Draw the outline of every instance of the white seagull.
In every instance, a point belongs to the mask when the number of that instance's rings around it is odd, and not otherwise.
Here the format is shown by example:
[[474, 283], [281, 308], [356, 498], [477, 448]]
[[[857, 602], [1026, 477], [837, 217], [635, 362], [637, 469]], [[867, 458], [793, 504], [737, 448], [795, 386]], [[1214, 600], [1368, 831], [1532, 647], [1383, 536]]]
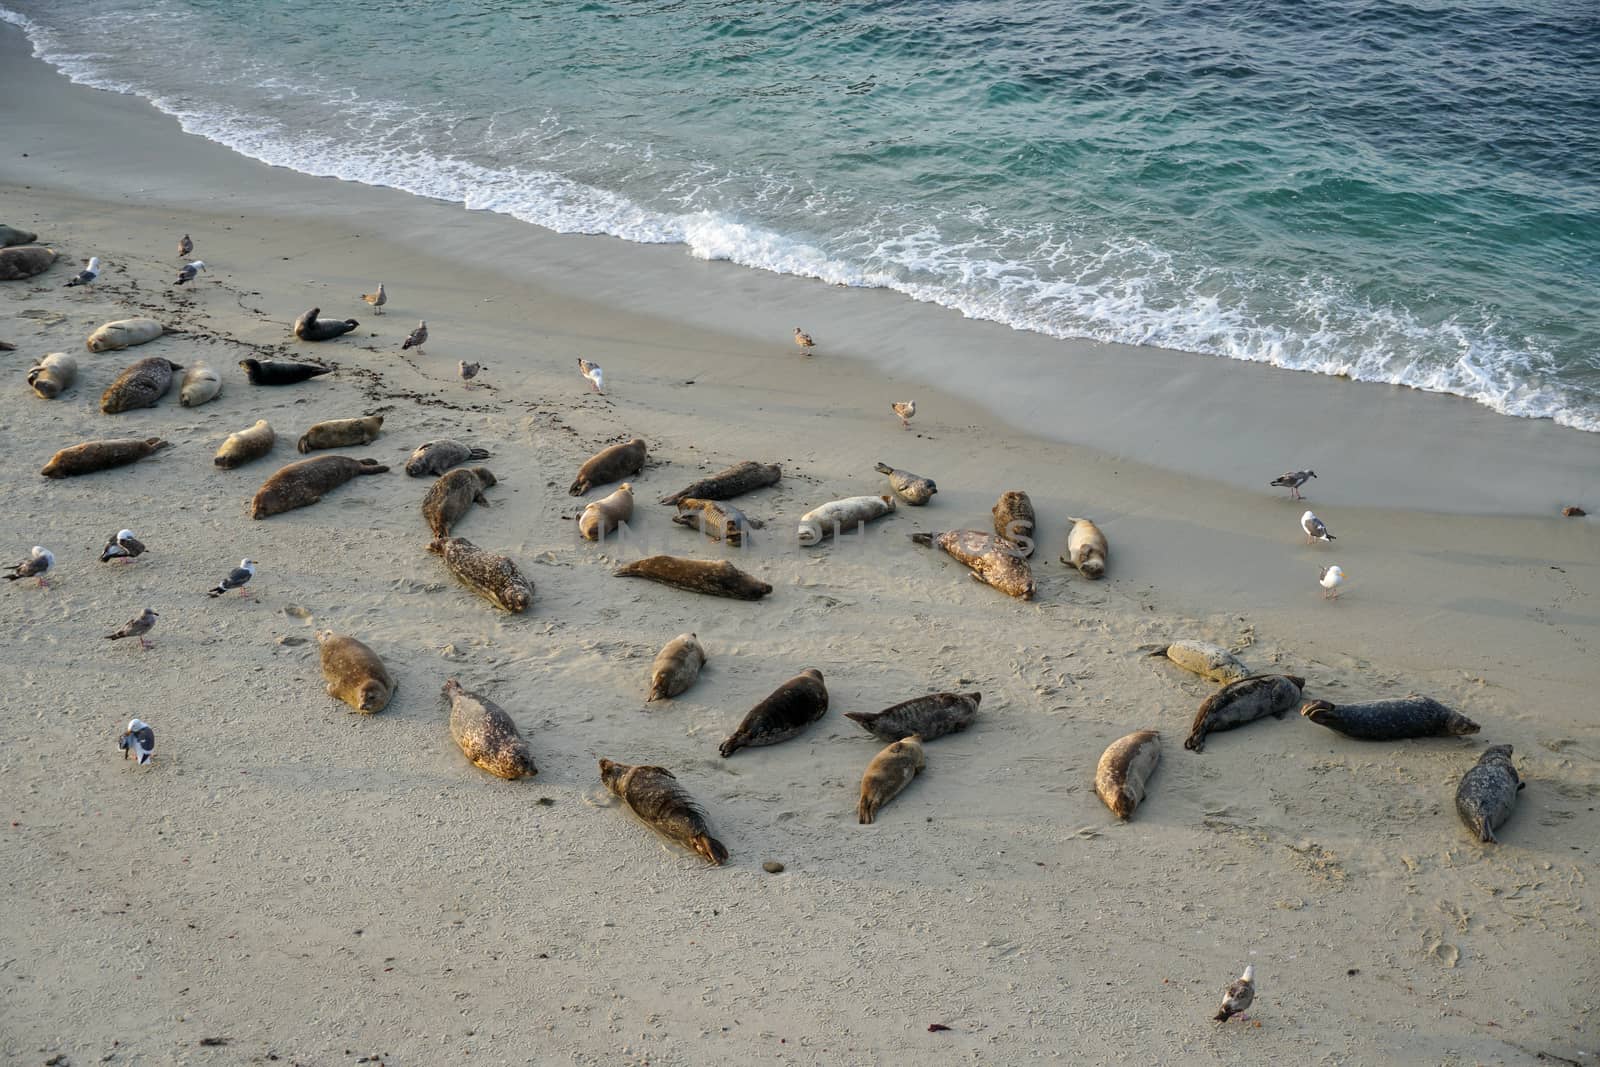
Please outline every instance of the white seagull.
[[129, 637], [138, 637], [141, 647], [146, 650], [153, 647], [144, 635], [152, 629], [159, 614], [146, 607], [140, 615], [130, 620], [115, 632], [104, 636], [109, 640], [117, 640]]
[[235, 568], [215, 587], [209, 591], [207, 595], [214, 598], [221, 596], [229, 590], [238, 589], [241, 595], [247, 597], [251, 595], [244, 587], [256, 573], [256, 562], [247, 558], [241, 561], [239, 566]]
[[424, 354], [423, 347], [429, 337], [429, 332], [426, 320], [420, 320], [418, 326], [410, 334], [402, 346], [402, 351], [415, 347], [420, 354]]
[[87, 286], [93, 283], [99, 277], [101, 261], [98, 257], [91, 257], [87, 262], [84, 269], [68, 282], [65, 287]]
[[1324, 522], [1310, 510], [1306, 510], [1301, 519], [1301, 525], [1308, 538], [1308, 544], [1317, 541], [1328, 542], [1337, 538], [1328, 531]]
[[201, 260], [195, 260], [184, 265], [179, 272], [175, 284], [181, 286], [194, 281], [199, 271], [206, 269], [206, 264]]
[[28, 577], [36, 577], [40, 588], [49, 587], [46, 576], [53, 567], [55, 560], [52, 552], [40, 546], [33, 546], [30, 557], [12, 566], [11, 573], [4, 576], [9, 582]]
[[1339, 595], [1337, 590], [1344, 580], [1344, 573], [1338, 565], [1329, 565], [1321, 568], [1319, 583], [1325, 591], [1324, 599], [1336, 599]]
[[146, 551], [146, 546], [136, 538], [134, 531], [126, 528], [117, 532], [106, 544], [100, 557], [101, 563], [115, 559], [127, 562], [131, 562]]
[[1230, 985], [1226, 991], [1219, 1011], [1214, 1018], [1220, 1022], [1226, 1022], [1235, 1017], [1248, 1018], [1242, 1014], [1252, 1005], [1255, 992], [1253, 973], [1253, 965], [1247, 965], [1241, 977]]
[[155, 737], [153, 729], [140, 719], [135, 718], [129, 721], [127, 729], [118, 742], [118, 748], [124, 751], [124, 760], [130, 755], [136, 756], [139, 764], [144, 765], [153, 757], [155, 746]]
[[604, 377], [602, 368], [597, 364], [579, 357], [577, 361], [583, 377], [589, 381], [592, 391], [599, 394], [603, 394]]

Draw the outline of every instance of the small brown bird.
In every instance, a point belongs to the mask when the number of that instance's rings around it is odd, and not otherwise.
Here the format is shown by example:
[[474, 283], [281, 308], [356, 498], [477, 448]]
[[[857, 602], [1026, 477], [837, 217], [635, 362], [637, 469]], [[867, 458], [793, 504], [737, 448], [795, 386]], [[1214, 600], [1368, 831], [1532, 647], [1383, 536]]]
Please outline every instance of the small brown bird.
[[426, 320], [420, 320], [417, 328], [412, 331], [402, 346], [403, 350], [415, 347], [420, 354], [424, 354], [423, 345], [427, 342], [429, 335]]
[[138, 637], [142, 648], [146, 650], [152, 647], [150, 642], [143, 636], [153, 628], [155, 620], [160, 616], [147, 607], [140, 615], [128, 621], [119, 630], [104, 636], [110, 640], [117, 640], [129, 637]]
[[178, 247], [178, 254], [180, 258], [185, 258], [192, 254], [194, 246], [191, 238], [189, 234], [185, 233], [180, 240]]
[[115, 559], [125, 562], [132, 562], [146, 551], [146, 546], [136, 538], [133, 530], [121, 529], [108, 540], [100, 557], [101, 563]]
[[900, 419], [903, 429], [909, 429], [909, 421], [916, 413], [916, 404], [914, 400], [902, 402], [895, 402], [891, 404], [891, 409]]
[[797, 326], [794, 331], [794, 341], [805, 353], [809, 355], [811, 350], [815, 347], [815, 343], [812, 337]]
[[1248, 1019], [1243, 1013], [1252, 1005], [1255, 992], [1253, 976], [1253, 965], [1248, 965], [1239, 979], [1231, 984], [1226, 991], [1219, 1011], [1215, 1017], [1215, 1021], [1226, 1022], [1236, 1017]]
[[468, 363], [464, 360], [458, 362], [458, 370], [463, 381], [467, 383], [468, 387], [472, 387], [472, 380], [485, 367], [480, 363]]
[[383, 314], [381, 309], [387, 302], [387, 296], [384, 284], [380, 282], [376, 292], [361, 294], [363, 300], [375, 309], [375, 314]]
[[2, 575], [9, 581], [14, 581], [29, 577], [36, 577], [39, 588], [48, 588], [49, 584], [46, 576], [53, 567], [55, 560], [53, 553], [41, 546], [33, 546], [30, 557], [9, 567], [10, 573]]

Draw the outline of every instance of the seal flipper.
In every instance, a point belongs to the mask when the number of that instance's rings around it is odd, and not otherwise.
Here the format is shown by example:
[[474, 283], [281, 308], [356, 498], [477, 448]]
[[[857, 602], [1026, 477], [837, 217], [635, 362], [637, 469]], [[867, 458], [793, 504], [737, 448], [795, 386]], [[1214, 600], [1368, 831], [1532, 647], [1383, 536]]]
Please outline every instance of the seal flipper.
[[723, 865], [729, 857], [729, 852], [720, 841], [708, 834], [700, 834], [692, 839], [692, 844], [695, 851], [713, 864], [719, 866]]
[[1208, 732], [1207, 723], [1210, 708], [1203, 703], [1192, 725], [1190, 733], [1183, 744], [1186, 749], [1197, 752], [1203, 751], [1206, 736]]

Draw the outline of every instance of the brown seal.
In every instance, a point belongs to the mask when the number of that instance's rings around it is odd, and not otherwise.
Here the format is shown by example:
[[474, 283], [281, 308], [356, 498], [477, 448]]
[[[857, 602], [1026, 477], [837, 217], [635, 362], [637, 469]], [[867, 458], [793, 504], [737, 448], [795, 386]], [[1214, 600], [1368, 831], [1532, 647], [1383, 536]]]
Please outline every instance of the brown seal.
[[0, 223], [0, 248], [32, 244], [37, 240], [37, 233], [27, 231]]
[[1435, 736], [1463, 736], [1479, 732], [1479, 725], [1467, 717], [1428, 697], [1413, 695], [1400, 699], [1336, 705], [1326, 700], [1307, 701], [1301, 708], [1302, 715], [1313, 722], [1355, 739], [1382, 741]]
[[397, 687], [382, 661], [372, 649], [357, 639], [328, 630], [315, 633], [319, 644], [322, 674], [327, 681], [326, 692], [361, 713], [380, 712], [387, 706]]
[[1034, 534], [1036, 519], [1033, 506], [1027, 492], [1012, 489], [1002, 494], [992, 510], [993, 525], [997, 537], [1012, 544], [1023, 558], [1030, 558], [1035, 548]]
[[1128, 819], [1145, 796], [1147, 783], [1157, 766], [1160, 756], [1159, 731], [1143, 730], [1125, 736], [1114, 742], [1105, 750], [1098, 763], [1095, 780], [1096, 794], [1119, 819]]
[[1251, 675], [1251, 670], [1228, 650], [1216, 645], [1195, 640], [1180, 640], [1153, 650], [1149, 655], [1156, 656], [1164, 655], [1175, 665], [1211, 680], [1227, 684], [1241, 680]]
[[741, 748], [773, 745], [797, 736], [808, 726], [824, 715], [830, 703], [821, 671], [809, 668], [785, 682], [747, 713], [737, 728], [721, 745], [719, 750], [722, 757], [729, 757]]
[[695, 633], [685, 633], [677, 636], [663, 647], [653, 661], [647, 702], [675, 697], [686, 691], [698, 677], [707, 659]]
[[180, 404], [184, 407], [196, 407], [208, 402], [219, 395], [221, 387], [221, 376], [204, 361], [198, 360], [188, 367], [180, 383]]
[[1061, 562], [1068, 563], [1078, 569], [1086, 578], [1097, 579], [1105, 574], [1107, 555], [1107, 542], [1105, 536], [1091, 520], [1069, 517], [1069, 521], [1074, 524], [1069, 534], [1067, 555], [1061, 557]]
[[534, 597], [534, 583], [524, 576], [510, 558], [485, 551], [464, 538], [443, 536], [430, 542], [428, 550], [443, 557], [446, 566], [457, 579], [477, 593], [507, 612], [524, 613], [531, 605]]
[[52, 478], [72, 477], [133, 463], [170, 445], [158, 436], [144, 439], [121, 439], [90, 441], [58, 451], [41, 471], [42, 476]]
[[877, 754], [866, 769], [861, 783], [858, 807], [858, 822], [864, 825], [873, 823], [879, 810], [902, 791], [925, 767], [925, 752], [920, 737], [912, 735], [892, 743]]
[[761, 524], [748, 518], [741, 510], [729, 503], [690, 497], [679, 501], [677, 505], [679, 512], [671, 520], [676, 524], [700, 530], [713, 540], [725, 541], [729, 545], [740, 546], [746, 543], [752, 529], [759, 528]]
[[1035, 593], [1035, 584], [1028, 561], [1020, 556], [1015, 546], [986, 532], [973, 530], [959, 530], [936, 533], [918, 533], [910, 535], [913, 542], [924, 545], [935, 545], [970, 568], [974, 579], [996, 588], [1010, 596], [1030, 601]]
[[510, 715], [497, 704], [478, 694], [467, 691], [452, 677], [443, 686], [443, 695], [451, 704], [449, 727], [451, 735], [466, 756], [473, 764], [498, 777], [509, 780], [538, 774], [526, 742]]
[[37, 394], [44, 399], [53, 399], [70, 386], [76, 376], [77, 364], [75, 357], [63, 352], [49, 353], [27, 372], [27, 381]]
[[312, 308], [300, 316], [294, 324], [293, 331], [295, 336], [303, 341], [318, 342], [336, 338], [356, 328], [360, 323], [353, 318], [340, 321], [319, 319], [320, 308]]
[[569, 490], [569, 495], [580, 496], [596, 486], [618, 481], [636, 474], [642, 469], [647, 457], [647, 448], [644, 440], [636, 438], [626, 443], [612, 445], [596, 454], [582, 465], [575, 480]]
[[475, 502], [488, 507], [490, 503], [483, 492], [498, 483], [495, 477], [486, 467], [449, 470], [430, 487], [421, 505], [422, 513], [433, 535], [440, 538], [450, 536], [454, 525], [463, 517]]
[[58, 256], [53, 249], [34, 245], [19, 246], [0, 248], [0, 281], [22, 280], [33, 277], [49, 269]]
[[323, 495], [355, 477], [386, 472], [389, 468], [372, 459], [355, 459], [351, 457], [336, 455], [298, 461], [285, 466], [269, 478], [256, 493], [250, 505], [250, 518], [260, 519], [317, 503]]
[[452, 440], [437, 440], [423, 443], [415, 449], [404, 468], [408, 476], [417, 477], [442, 474], [451, 468], [471, 460], [489, 459], [491, 453], [481, 448], [474, 447]]
[[175, 371], [183, 367], [162, 357], [150, 357], [138, 361], [124, 370], [103, 393], [100, 406], [103, 413], [115, 414], [130, 410], [155, 406], [159, 400], [171, 387]]
[[762, 487], [777, 484], [781, 478], [781, 466], [774, 464], [764, 464], [753, 461], [743, 461], [707, 478], [695, 482], [683, 489], [660, 499], [661, 504], [674, 505], [687, 498], [695, 498], [705, 500], [727, 500]]
[[598, 541], [632, 519], [634, 504], [633, 485], [625, 481], [619, 488], [600, 500], [587, 504], [578, 520], [578, 531], [583, 538], [592, 541]]
[[874, 469], [888, 476], [890, 487], [900, 499], [913, 506], [924, 506], [937, 492], [937, 485], [933, 480], [907, 471], [897, 469], [879, 461]]
[[298, 441], [297, 450], [302, 453], [329, 448], [367, 445], [379, 436], [384, 419], [383, 415], [372, 415], [365, 417], [325, 421], [314, 424]]
[[276, 435], [266, 419], [260, 419], [251, 428], [231, 434], [220, 447], [214, 458], [214, 465], [224, 469], [232, 469], [266, 455], [273, 447]]
[[1473, 767], [1463, 776], [1456, 793], [1456, 805], [1459, 817], [1481, 843], [1498, 843], [1495, 831], [1509, 819], [1516, 802], [1518, 792], [1525, 786], [1512, 762], [1513, 747], [1509, 745], [1496, 745], [1488, 748]]
[[112, 351], [143, 344], [162, 336], [165, 329], [161, 323], [147, 316], [107, 322], [93, 331], [86, 340], [86, 347], [92, 352]]
[[1207, 698], [1199, 707], [1184, 748], [1198, 752], [1203, 750], [1207, 734], [1236, 728], [1268, 715], [1279, 718], [1299, 704], [1305, 683], [1303, 677], [1283, 675], [1256, 675], [1228, 684]]
[[663, 838], [697, 853], [711, 863], [720, 866], [728, 859], [729, 853], [725, 846], [710, 834], [703, 810], [677, 782], [671, 772], [659, 766], [630, 765], [599, 759], [600, 778], [609, 791], [623, 800], [642, 821]]
[[739, 569], [726, 560], [712, 562], [665, 555], [655, 555], [627, 564], [613, 572], [613, 576], [636, 576], [688, 591], [743, 600], [757, 600], [771, 593], [772, 586]]
[[845, 717], [855, 721], [870, 733], [884, 740], [893, 740], [914, 734], [926, 741], [964, 730], [974, 721], [982, 698], [982, 693], [946, 693], [928, 695], [908, 700], [877, 713], [847, 712]]

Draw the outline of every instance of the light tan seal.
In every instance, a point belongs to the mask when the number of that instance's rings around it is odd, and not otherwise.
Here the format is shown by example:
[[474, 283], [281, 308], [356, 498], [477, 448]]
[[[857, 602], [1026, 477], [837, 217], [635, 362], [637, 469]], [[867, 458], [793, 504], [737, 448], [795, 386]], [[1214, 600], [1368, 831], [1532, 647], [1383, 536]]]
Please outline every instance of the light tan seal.
[[1069, 517], [1069, 521], [1074, 524], [1069, 534], [1067, 555], [1061, 557], [1061, 562], [1069, 563], [1088, 579], [1098, 579], [1104, 575], [1107, 561], [1107, 541], [1100, 529], [1089, 519]]
[[441, 556], [448, 570], [466, 586], [503, 610], [514, 614], [527, 611], [534, 599], [534, 586], [532, 581], [524, 576], [510, 558], [485, 551], [464, 538], [447, 537], [434, 539], [428, 546], [429, 551]]
[[32, 245], [0, 248], [0, 281], [22, 280], [33, 277], [49, 269], [58, 256], [52, 248]]
[[1035, 584], [1028, 561], [1020, 556], [1015, 546], [983, 531], [971, 530], [959, 530], [945, 532], [912, 534], [911, 539], [918, 544], [936, 546], [968, 567], [974, 579], [1019, 599], [1030, 600], [1035, 596]]
[[655, 555], [627, 564], [613, 572], [614, 577], [635, 576], [691, 592], [743, 600], [758, 600], [772, 592], [772, 586], [739, 569], [727, 560], [713, 562], [665, 555]]
[[372, 415], [364, 417], [324, 421], [312, 425], [297, 443], [297, 450], [302, 453], [330, 448], [360, 446], [369, 444], [379, 436], [384, 420], [383, 415]]
[[872, 520], [896, 512], [895, 498], [887, 495], [853, 497], [828, 502], [802, 515], [797, 530], [798, 543], [803, 546], [814, 546], [835, 535], [847, 534]]
[[232, 469], [262, 457], [272, 450], [276, 435], [266, 419], [260, 419], [251, 428], [231, 434], [220, 447], [214, 458], [214, 465], [224, 469]]
[[397, 687], [379, 656], [368, 646], [353, 637], [337, 634], [330, 629], [316, 632], [316, 638], [319, 643], [322, 673], [327, 682], [326, 691], [330, 696], [347, 704], [357, 712], [368, 714], [382, 711], [390, 701]]
[[578, 532], [585, 540], [598, 541], [632, 519], [634, 505], [633, 484], [624, 482], [619, 488], [600, 500], [587, 504], [578, 520]]
[[710, 833], [703, 810], [677, 782], [672, 772], [658, 766], [628, 765], [600, 758], [599, 765], [601, 780], [609, 791], [623, 800], [638, 818], [663, 838], [698, 854], [714, 865], [722, 865], [730, 857], [727, 848]]
[[706, 655], [694, 632], [678, 635], [663, 647], [653, 661], [647, 702], [676, 697], [686, 691], [698, 677], [706, 661]]
[[43, 477], [62, 478], [82, 475], [133, 463], [169, 446], [169, 442], [157, 437], [143, 439], [119, 439], [90, 441], [58, 451], [41, 471]]
[[1095, 787], [1097, 795], [1119, 819], [1129, 819], [1145, 795], [1147, 784], [1159, 761], [1160, 755], [1159, 731], [1143, 730], [1125, 736], [1112, 743], [1101, 756], [1096, 770]]
[[1227, 649], [1205, 642], [1194, 640], [1180, 640], [1153, 650], [1150, 654], [1154, 656], [1164, 655], [1177, 666], [1211, 680], [1227, 684], [1241, 680], [1252, 675], [1250, 669]]
[[1018, 489], [1004, 492], [992, 510], [993, 523], [996, 536], [1016, 547], [1022, 558], [1030, 558], [1035, 548], [1034, 532], [1036, 521], [1034, 508], [1027, 493]]
[[508, 780], [538, 774], [527, 744], [510, 715], [496, 703], [478, 694], [464, 690], [458, 680], [451, 678], [443, 686], [443, 695], [451, 706], [449, 725], [451, 735], [468, 759], [475, 765], [495, 776]]
[[647, 459], [647, 446], [643, 439], [636, 438], [626, 443], [613, 445], [597, 453], [583, 464], [569, 490], [569, 495], [582, 496], [592, 488], [627, 478], [641, 471]]
[[356, 477], [386, 472], [389, 468], [370, 458], [358, 460], [348, 456], [327, 456], [294, 462], [282, 468], [268, 479], [256, 493], [250, 505], [250, 518], [260, 519], [318, 503], [324, 494]]
[[490, 502], [484, 494], [486, 489], [498, 483], [493, 473], [484, 467], [453, 469], [442, 475], [427, 492], [420, 508], [430, 530], [437, 539], [450, 536], [454, 526], [470, 509], [474, 502], [490, 507]]
[[161, 336], [166, 328], [159, 322], [146, 316], [108, 322], [94, 330], [85, 341], [88, 350], [96, 353], [123, 349], [152, 341]]
[[53, 399], [70, 386], [75, 378], [77, 370], [76, 358], [65, 352], [49, 353], [28, 371], [27, 380], [38, 396], [45, 399]]
[[726, 501], [714, 501], [691, 497], [680, 500], [677, 506], [679, 510], [672, 520], [676, 524], [699, 530], [712, 539], [736, 546], [742, 546], [748, 542], [752, 530], [761, 526], [759, 522], [750, 519], [739, 509]]
[[100, 404], [103, 414], [116, 414], [131, 410], [155, 406], [172, 385], [175, 371], [183, 367], [162, 357], [150, 357], [138, 361], [124, 370], [103, 393]]
[[726, 500], [763, 487], [777, 484], [781, 478], [781, 466], [774, 464], [764, 464], [753, 461], [743, 461], [707, 478], [694, 482], [680, 491], [661, 498], [660, 503], [674, 506], [684, 499]]
[[195, 361], [185, 372], [180, 384], [180, 404], [184, 407], [196, 407], [208, 402], [219, 395], [221, 387], [221, 376], [204, 361]]
[[894, 468], [879, 461], [875, 466], [876, 470], [888, 476], [890, 487], [899, 498], [911, 506], [924, 506], [937, 492], [937, 485], [933, 480], [907, 471]]
[[913, 735], [894, 742], [879, 752], [870, 763], [863, 776], [858, 804], [858, 822], [863, 825], [874, 823], [878, 811], [906, 788], [926, 766], [925, 751], [920, 737]]
[[797, 736], [826, 713], [829, 705], [829, 697], [822, 674], [817, 668], [809, 668], [787, 680], [746, 714], [734, 732], [720, 745], [719, 752], [723, 758], [728, 758], [741, 748], [773, 745]]

